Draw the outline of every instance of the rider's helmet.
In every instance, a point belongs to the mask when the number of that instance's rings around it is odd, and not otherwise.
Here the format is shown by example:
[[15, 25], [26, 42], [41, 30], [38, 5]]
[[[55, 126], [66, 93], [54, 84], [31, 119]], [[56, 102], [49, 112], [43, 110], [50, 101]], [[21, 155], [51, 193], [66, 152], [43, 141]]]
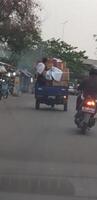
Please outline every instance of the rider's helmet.
[[90, 76], [94, 75], [97, 76], [97, 67], [93, 66], [92, 67], [89, 73]]

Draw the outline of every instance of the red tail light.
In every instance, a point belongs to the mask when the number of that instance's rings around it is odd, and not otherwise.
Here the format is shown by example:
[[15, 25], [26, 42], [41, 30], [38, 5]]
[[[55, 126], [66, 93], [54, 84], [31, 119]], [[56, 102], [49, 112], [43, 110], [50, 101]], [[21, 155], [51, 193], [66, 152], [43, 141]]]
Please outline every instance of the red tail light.
[[95, 101], [91, 100], [93, 101], [90, 100], [86, 102], [86, 105], [90, 107], [95, 107], [96, 105]]

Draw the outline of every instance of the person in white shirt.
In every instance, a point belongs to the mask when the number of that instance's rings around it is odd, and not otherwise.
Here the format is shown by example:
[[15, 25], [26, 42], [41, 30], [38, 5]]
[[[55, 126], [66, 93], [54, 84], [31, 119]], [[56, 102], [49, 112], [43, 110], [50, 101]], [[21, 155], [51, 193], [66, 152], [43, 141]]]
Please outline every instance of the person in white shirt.
[[45, 58], [43, 58], [41, 62], [38, 63], [36, 67], [37, 79], [37, 84], [39, 84], [41, 86], [45, 86], [46, 82], [45, 75], [44, 71], [45, 72], [47, 65], [48, 60], [45, 56]]

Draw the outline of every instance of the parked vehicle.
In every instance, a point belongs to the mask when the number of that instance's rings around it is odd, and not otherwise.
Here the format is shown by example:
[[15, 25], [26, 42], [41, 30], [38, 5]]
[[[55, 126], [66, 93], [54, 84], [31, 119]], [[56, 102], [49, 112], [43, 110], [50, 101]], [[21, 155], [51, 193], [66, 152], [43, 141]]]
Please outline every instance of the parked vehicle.
[[9, 84], [9, 92], [12, 96], [13, 95], [14, 87], [14, 85], [11, 81]]
[[1, 81], [0, 94], [0, 99], [1, 101], [2, 97], [6, 99], [8, 98], [9, 92], [8, 83], [4, 80]]
[[94, 126], [95, 124], [95, 115], [97, 111], [97, 100], [89, 96], [85, 98], [83, 98], [83, 99], [79, 109], [75, 116], [75, 123], [77, 126], [77, 127], [81, 129], [83, 135], [84, 134], [85, 134], [87, 130], [88, 130]]
[[68, 91], [70, 95], [77, 95], [77, 88], [76, 88], [74, 83], [70, 82], [69, 85]]

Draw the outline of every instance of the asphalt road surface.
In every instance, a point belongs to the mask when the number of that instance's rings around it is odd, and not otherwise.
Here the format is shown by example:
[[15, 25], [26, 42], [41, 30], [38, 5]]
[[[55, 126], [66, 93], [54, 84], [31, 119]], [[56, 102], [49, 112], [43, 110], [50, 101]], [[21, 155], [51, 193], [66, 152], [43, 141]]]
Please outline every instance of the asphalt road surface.
[[97, 125], [85, 136], [81, 135], [79, 130], [76, 127], [73, 121], [73, 117], [75, 112], [75, 97], [70, 97], [69, 100], [68, 112], [64, 112], [62, 106], [57, 106], [53, 109], [42, 104], [40, 111], [36, 111], [34, 107], [35, 107], [34, 97], [31, 95], [24, 95], [20, 97], [10, 97], [6, 100], [2, 100], [0, 103], [0, 199], [3, 200], [27, 200], [25, 199], [32, 200], [77, 200], [97, 199]]

